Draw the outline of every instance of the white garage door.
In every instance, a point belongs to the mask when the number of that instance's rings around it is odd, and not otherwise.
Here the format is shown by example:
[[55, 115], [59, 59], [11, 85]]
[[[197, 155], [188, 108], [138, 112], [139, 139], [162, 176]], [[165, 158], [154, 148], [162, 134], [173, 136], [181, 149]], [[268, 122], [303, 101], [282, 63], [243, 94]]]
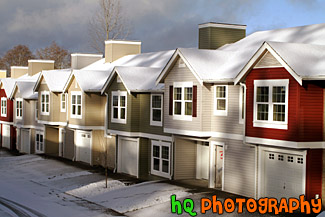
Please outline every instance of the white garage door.
[[4, 147], [10, 149], [10, 125], [3, 124], [2, 127], [3, 125], [2, 131], [3, 129], [2, 136], [2, 147]]
[[271, 152], [265, 151], [265, 175], [264, 196], [270, 197], [274, 197], [279, 199], [283, 197], [289, 198], [290, 197], [299, 197], [299, 195], [304, 194], [304, 187], [303, 189], [304, 181], [304, 177], [305, 161], [302, 155], [295, 155], [284, 153]]
[[119, 172], [127, 174], [138, 177], [138, 140], [136, 139], [122, 138], [119, 139], [118, 148], [118, 155], [119, 159], [118, 170]]
[[91, 133], [89, 132], [83, 132], [77, 131], [76, 146], [76, 155], [77, 161], [79, 161], [91, 164]]
[[24, 153], [30, 154], [30, 143], [29, 130], [23, 130], [22, 128], [21, 133], [21, 142], [22, 148], [21, 146], [21, 151]]

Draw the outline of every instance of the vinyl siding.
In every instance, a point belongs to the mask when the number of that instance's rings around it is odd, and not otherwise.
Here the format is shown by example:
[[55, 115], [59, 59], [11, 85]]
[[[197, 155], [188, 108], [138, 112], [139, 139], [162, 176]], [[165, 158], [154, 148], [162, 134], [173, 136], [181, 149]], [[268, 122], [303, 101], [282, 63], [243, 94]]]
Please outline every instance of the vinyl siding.
[[[323, 148], [322, 153], [322, 196], [324, 196], [325, 194], [325, 152]], [[325, 204], [325, 200], [322, 200], [323, 207]]]
[[100, 95], [100, 93], [85, 93], [87, 94], [83, 94], [83, 95], [85, 99], [85, 105], [82, 106], [84, 111], [85, 117], [85, 125], [88, 126], [104, 126], [105, 116], [105, 112], [106, 96], [104, 95]]
[[196, 158], [197, 146], [195, 141], [176, 138], [175, 141], [174, 163], [174, 178], [175, 180], [186, 179], [195, 179], [196, 177]]
[[66, 131], [65, 135], [65, 139], [63, 149], [63, 157], [71, 160], [73, 159], [75, 155], [74, 152], [74, 131], [70, 129], [66, 128], [65, 131]]
[[139, 155], [139, 177], [147, 179], [149, 174], [150, 168], [150, 149], [151, 151], [150, 143], [149, 139], [144, 138], [140, 138]]
[[267, 51], [264, 55], [254, 67], [255, 68], [260, 68], [277, 67], [282, 67], [282, 66], [278, 61], [271, 53]]
[[[78, 84], [76, 86], [76, 79], [73, 77], [67, 89], [68, 89], [68, 107], [67, 105], [68, 111], [68, 122], [70, 123], [68, 124], [85, 126], [85, 120], [86, 122], [85, 114], [86, 106], [85, 94], [81, 89]], [[82, 102], [81, 109], [81, 114], [82, 114], [81, 118], [72, 118], [71, 115], [72, 107], [71, 109], [72, 97], [72, 91], [80, 91], [81, 93]]]
[[59, 132], [58, 128], [55, 128], [46, 126], [45, 133], [45, 152], [46, 154], [51, 155], [58, 156], [59, 150]]
[[[189, 69], [188, 67], [178, 68], [179, 58], [171, 69], [165, 80], [165, 84], [164, 105], [164, 127], [166, 128], [186, 130], [197, 131], [202, 131], [202, 120], [201, 122], [202, 113], [201, 115], [202, 110], [201, 108], [202, 106], [200, 102], [202, 98], [202, 89], [201, 85]], [[174, 82], [193, 82], [193, 85], [197, 85], [197, 98], [198, 102], [197, 111], [197, 117], [193, 117], [191, 121], [174, 120], [172, 115], [169, 115], [169, 86], [173, 86]]]
[[323, 170], [322, 166], [323, 158], [322, 160], [323, 154], [323, 150], [321, 149], [313, 149], [307, 151], [306, 161], [306, 198], [307, 200], [314, 199], [316, 195], [317, 193], [321, 199], [322, 197], [322, 170]]

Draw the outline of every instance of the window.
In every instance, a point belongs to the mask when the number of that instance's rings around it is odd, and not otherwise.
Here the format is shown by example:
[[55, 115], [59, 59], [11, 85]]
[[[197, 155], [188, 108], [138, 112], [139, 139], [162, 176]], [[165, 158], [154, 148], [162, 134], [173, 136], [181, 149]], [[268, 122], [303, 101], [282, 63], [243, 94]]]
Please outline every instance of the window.
[[35, 120], [38, 120], [38, 105], [39, 105], [37, 100], [35, 103]]
[[274, 159], [274, 154], [269, 153], [271, 154], [269, 154], [269, 159], [273, 159], [272, 160]]
[[7, 98], [3, 97], [1, 99], [1, 117], [7, 117]]
[[61, 112], [66, 112], [67, 98], [67, 94], [63, 93], [61, 95]]
[[223, 116], [227, 116], [227, 100], [228, 90], [228, 86], [224, 85], [216, 85], [214, 88], [214, 97], [215, 95], [214, 104], [214, 114], [217, 115]]
[[244, 124], [245, 116], [245, 92], [246, 94], [245, 86], [240, 86], [239, 91], [240, 91], [239, 98], [240, 96], [239, 101], [239, 122], [240, 124]]
[[50, 101], [50, 95], [48, 91], [43, 91], [45, 92], [41, 92], [41, 115], [49, 115], [49, 111], [50, 107], [49, 109]]
[[151, 173], [154, 175], [161, 176], [166, 178], [170, 178], [170, 143], [157, 141], [152, 141], [152, 150], [151, 169]]
[[112, 94], [112, 109], [111, 122], [126, 124], [127, 110], [127, 92], [125, 91], [113, 91]]
[[162, 117], [163, 99], [163, 95], [161, 94], [152, 94], [151, 97], [151, 107], [150, 120], [150, 124], [154, 126], [162, 126]]
[[288, 162], [293, 162], [293, 156], [288, 156], [287, 160], [288, 158]]
[[71, 94], [71, 117], [74, 118], [82, 118], [82, 97], [81, 92], [76, 91], [72, 91]]
[[192, 120], [193, 106], [193, 83], [191, 82], [175, 82], [174, 85], [174, 91], [173, 89], [174, 94], [173, 98], [174, 112], [173, 110], [174, 119], [185, 120]]
[[35, 140], [35, 147], [36, 153], [44, 153], [44, 135], [43, 131], [36, 131]]
[[280, 80], [255, 80], [254, 83], [254, 127], [261, 127], [281, 129], [287, 129], [288, 109], [288, 89], [289, 79], [282, 79]]
[[280, 161], [284, 161], [284, 156], [282, 155], [278, 155], [278, 160]]
[[16, 118], [18, 119], [22, 119], [23, 113], [23, 100], [21, 99], [16, 99]]
[[297, 163], [299, 164], [303, 164], [303, 158], [299, 157], [297, 159]]

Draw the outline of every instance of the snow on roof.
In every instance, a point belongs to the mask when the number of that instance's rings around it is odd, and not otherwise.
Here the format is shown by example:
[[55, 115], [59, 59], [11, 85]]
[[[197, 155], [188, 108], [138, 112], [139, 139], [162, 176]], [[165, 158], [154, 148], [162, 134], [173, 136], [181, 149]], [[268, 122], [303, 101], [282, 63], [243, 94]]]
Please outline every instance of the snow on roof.
[[325, 76], [325, 45], [303, 44], [294, 43], [272, 42], [267, 42], [284, 61], [300, 76], [303, 78], [313, 78], [321, 76]]
[[256, 32], [246, 37], [235, 43], [226, 45], [218, 49], [218, 51], [235, 51], [234, 55], [228, 59], [228, 61], [215, 71], [217, 73], [234, 77], [242, 70], [247, 63], [261, 46], [265, 41], [271, 41], [293, 43], [299, 43], [321, 45], [325, 45], [325, 23], [323, 24], [318, 24], [288, 28], [278, 29], [266, 31], [262, 31]]
[[86, 92], [100, 92], [107, 79], [109, 75], [109, 72], [107, 71], [84, 70], [73, 70], [73, 74], [75, 77], [77, 82], [82, 90]]
[[126, 87], [130, 92], [145, 92], [150, 91], [163, 90], [164, 86], [163, 84], [160, 84], [156, 86], [155, 82], [158, 76], [161, 71], [161, 68], [141, 67], [128, 67], [120, 66], [115, 68], [115, 70], [118, 74]]
[[58, 70], [46, 70], [42, 71], [42, 74], [46, 82], [48, 87], [49, 87], [50, 91], [55, 92], [62, 92], [72, 72], [71, 71], [73, 70], [69, 69], [62, 69]]
[[8, 99], [11, 96], [14, 89], [16, 83], [16, 79], [10, 78], [3, 78], [2, 77], [1, 82], [4, 88], [5, 93], [6, 93]]
[[20, 93], [20, 94], [23, 99], [36, 99], [38, 98], [38, 94], [36, 91], [34, 94], [33, 90], [36, 81], [23, 81], [17, 80], [16, 84]]

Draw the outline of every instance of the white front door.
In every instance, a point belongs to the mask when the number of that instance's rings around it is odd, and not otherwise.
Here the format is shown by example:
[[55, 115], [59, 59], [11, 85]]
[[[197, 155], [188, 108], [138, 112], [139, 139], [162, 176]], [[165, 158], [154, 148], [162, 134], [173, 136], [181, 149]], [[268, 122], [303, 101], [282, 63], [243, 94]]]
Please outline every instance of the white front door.
[[21, 129], [21, 151], [24, 153], [30, 154], [30, 134], [28, 129]]
[[36, 132], [35, 130], [35, 152], [40, 154], [43, 153], [44, 153], [44, 131], [37, 130]]
[[3, 124], [2, 126], [3, 130], [2, 135], [2, 147], [4, 147], [10, 149], [10, 125]]
[[298, 155], [287, 153], [278, 152], [270, 151], [265, 151], [264, 154], [264, 191], [262, 196], [270, 197], [274, 197], [279, 199], [283, 197], [289, 198], [290, 197], [294, 197], [298, 198], [300, 194], [304, 194], [304, 180], [305, 160], [302, 155]]
[[208, 180], [209, 178], [209, 143], [205, 142], [198, 142], [197, 145], [197, 161], [196, 174], [196, 178], [199, 179], [204, 179]]
[[134, 139], [130, 138], [120, 137], [118, 143], [118, 172], [124, 173], [127, 174], [138, 177], [138, 157], [139, 143], [138, 139]]
[[91, 164], [91, 133], [89, 132], [81, 131], [77, 131], [76, 146], [76, 153], [77, 161], [85, 162], [86, 163]]

